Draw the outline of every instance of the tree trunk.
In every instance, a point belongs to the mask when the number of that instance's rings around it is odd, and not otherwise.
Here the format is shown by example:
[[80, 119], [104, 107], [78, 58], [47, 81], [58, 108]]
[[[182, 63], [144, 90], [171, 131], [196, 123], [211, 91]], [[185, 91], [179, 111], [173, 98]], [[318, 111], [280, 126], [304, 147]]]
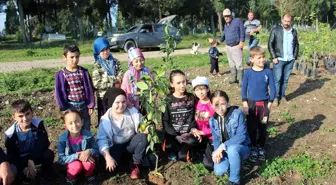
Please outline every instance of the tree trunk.
[[[111, 33], [112, 29], [112, 18], [110, 10], [109, 10], [108, 14], [109, 20], [109, 25], [108, 23], [109, 27], [109, 30]], [[110, 6], [110, 8], [111, 8], [111, 7]]]
[[23, 39], [23, 43], [26, 44], [27, 44], [27, 38], [25, 29], [24, 18], [23, 7], [22, 2], [21, 0], [17, 0], [17, 4], [19, 11], [20, 23]]
[[216, 36], [216, 30], [214, 20], [214, 16], [212, 13], [211, 18], [211, 27], [214, 39]]
[[84, 41], [84, 31], [82, 17], [81, 17], [79, 18], [78, 19], [78, 23], [80, 34], [80, 40], [83, 41]]
[[30, 19], [28, 14], [27, 16], [28, 30], [29, 31], [28, 38], [28, 42], [32, 42], [32, 31]]
[[161, 7], [161, 2], [162, 1], [158, 0], [158, 4], [159, 16], [159, 20], [163, 19], [162, 18]]
[[221, 34], [223, 30], [222, 13], [222, 12], [217, 12], [218, 20], [218, 28], [220, 31]]

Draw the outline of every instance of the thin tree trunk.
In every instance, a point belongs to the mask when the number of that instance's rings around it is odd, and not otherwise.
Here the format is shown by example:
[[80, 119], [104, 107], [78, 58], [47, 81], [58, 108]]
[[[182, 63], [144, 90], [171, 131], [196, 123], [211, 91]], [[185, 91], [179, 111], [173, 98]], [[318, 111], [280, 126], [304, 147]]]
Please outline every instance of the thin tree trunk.
[[80, 34], [80, 40], [83, 41], [84, 41], [84, 32], [82, 18], [80, 18], [82, 17], [78, 18], [78, 23]]
[[216, 30], [214, 22], [214, 16], [212, 13], [211, 18], [211, 27], [214, 39], [216, 36]]
[[219, 29], [221, 34], [222, 34], [223, 28], [222, 16], [222, 12], [217, 12], [218, 20], [218, 29]]
[[25, 29], [24, 18], [23, 7], [22, 2], [21, 0], [17, 0], [17, 4], [19, 11], [20, 23], [23, 39], [23, 43], [26, 44], [27, 44], [27, 38]]
[[27, 16], [28, 30], [29, 31], [28, 38], [28, 42], [32, 42], [32, 31], [30, 19], [28, 14]]
[[162, 19], [161, 6], [161, 2], [162, 1], [158, 0], [158, 4], [159, 16], [160, 21]]

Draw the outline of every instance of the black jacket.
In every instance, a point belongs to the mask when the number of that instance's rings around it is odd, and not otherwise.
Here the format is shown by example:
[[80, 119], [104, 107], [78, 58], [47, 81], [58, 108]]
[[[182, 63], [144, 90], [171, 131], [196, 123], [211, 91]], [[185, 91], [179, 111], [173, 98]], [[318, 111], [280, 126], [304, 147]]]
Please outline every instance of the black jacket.
[[4, 152], [0, 146], [0, 164], [3, 162], [7, 161], [7, 157], [5, 153]]
[[[47, 132], [43, 124], [43, 121], [39, 120], [40, 119], [33, 118], [32, 122], [31, 127], [32, 134], [35, 140], [35, 145], [33, 151], [33, 152], [28, 155], [28, 159], [35, 161], [42, 157], [45, 150], [49, 148], [50, 143], [49, 141]], [[20, 159], [20, 151], [17, 133], [15, 127], [16, 124], [19, 124], [16, 122], [4, 133], [6, 134], [5, 145], [7, 149], [7, 154], [9, 162], [16, 165], [18, 168], [26, 166], [28, 164], [20, 164], [22, 160], [18, 160]]]
[[[272, 29], [269, 39], [268, 44], [268, 48], [271, 55], [272, 59], [280, 57], [283, 57], [283, 33], [284, 31], [282, 25], [278, 25]], [[299, 51], [299, 44], [298, 40], [297, 31], [293, 28], [292, 27], [293, 41], [293, 54], [295, 59], [297, 59]]]

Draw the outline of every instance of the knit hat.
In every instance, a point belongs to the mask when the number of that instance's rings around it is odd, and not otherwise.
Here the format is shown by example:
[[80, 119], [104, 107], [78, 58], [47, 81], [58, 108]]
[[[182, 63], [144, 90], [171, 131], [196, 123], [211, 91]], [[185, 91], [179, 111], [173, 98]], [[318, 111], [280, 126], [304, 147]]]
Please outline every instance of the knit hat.
[[110, 89], [109, 87], [105, 94], [103, 98], [103, 102], [106, 108], [107, 107], [111, 107], [115, 100], [117, 96], [122, 95], [124, 95], [126, 98], [126, 93], [122, 89], [114, 87], [111, 87]]
[[95, 60], [97, 60], [96, 58], [104, 48], [110, 47], [109, 41], [105, 38], [104, 37], [101, 37], [97, 38], [94, 42], [93, 47], [94, 55], [93, 53]]
[[209, 82], [207, 78], [205, 77], [198, 77], [200, 76], [196, 77], [193, 81], [192, 79], [192, 87], [194, 88], [199, 85], [205, 85], [209, 87]]
[[142, 52], [139, 48], [131, 47], [130, 49], [129, 47], [128, 54], [129, 62], [131, 63], [135, 58], [140, 57], [144, 58], [144, 56]]

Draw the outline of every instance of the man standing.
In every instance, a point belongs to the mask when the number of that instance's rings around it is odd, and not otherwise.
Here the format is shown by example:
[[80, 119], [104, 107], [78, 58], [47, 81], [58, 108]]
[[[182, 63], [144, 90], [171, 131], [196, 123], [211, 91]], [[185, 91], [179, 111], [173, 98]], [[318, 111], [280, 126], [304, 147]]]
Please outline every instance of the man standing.
[[273, 103], [274, 106], [278, 106], [280, 100], [286, 103], [288, 103], [285, 97], [285, 93], [290, 75], [294, 64], [295, 59], [297, 59], [299, 50], [299, 45], [297, 31], [291, 27], [292, 21], [292, 16], [289, 14], [285, 14], [282, 18], [282, 24], [274, 27], [271, 32], [269, 39], [268, 46], [271, 56], [273, 60], [273, 69], [274, 77], [276, 88], [276, 98]]
[[229, 82], [230, 84], [239, 82], [240, 86], [242, 82], [243, 68], [242, 61], [243, 53], [243, 49], [245, 38], [245, 31], [244, 26], [242, 22], [239, 18], [232, 18], [231, 11], [228, 9], [224, 9], [223, 14], [226, 24], [225, 23], [223, 34], [220, 40], [222, 43], [225, 39], [226, 45], [226, 51], [228, 58], [231, 73], [231, 77]]
[[[253, 11], [252, 13], [251, 10], [248, 14], [248, 20], [244, 22], [245, 33], [246, 35], [249, 39], [248, 49], [250, 50], [252, 47], [257, 46], [259, 41], [256, 36], [258, 33], [259, 35], [260, 27], [260, 21], [257, 19], [255, 19], [255, 15]], [[247, 64], [250, 65], [249, 55], [247, 59]]]

